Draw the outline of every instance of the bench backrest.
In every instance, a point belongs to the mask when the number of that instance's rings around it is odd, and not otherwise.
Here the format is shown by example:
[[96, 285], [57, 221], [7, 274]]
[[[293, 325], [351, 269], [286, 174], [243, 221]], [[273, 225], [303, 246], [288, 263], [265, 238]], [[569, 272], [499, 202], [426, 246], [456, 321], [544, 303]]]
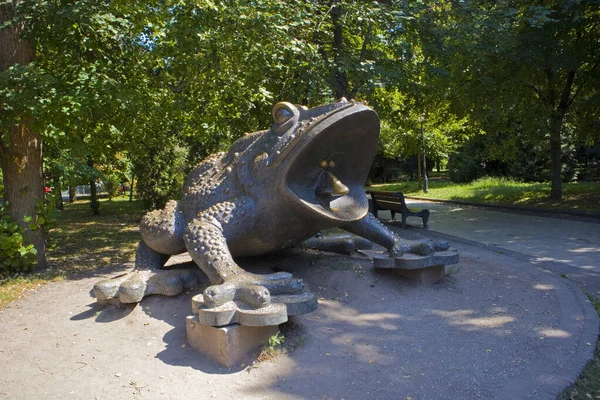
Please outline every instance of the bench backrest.
[[404, 197], [402, 192], [377, 191], [372, 191], [370, 190], [366, 192], [369, 193], [375, 203], [379, 202], [384, 203], [393, 203], [397, 204], [400, 203], [403, 211], [408, 209], [406, 205]]

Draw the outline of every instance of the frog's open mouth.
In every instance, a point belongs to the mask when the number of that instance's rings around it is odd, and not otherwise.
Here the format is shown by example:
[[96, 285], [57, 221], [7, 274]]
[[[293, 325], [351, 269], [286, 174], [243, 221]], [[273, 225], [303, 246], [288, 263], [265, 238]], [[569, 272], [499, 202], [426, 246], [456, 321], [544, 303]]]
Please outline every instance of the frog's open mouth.
[[303, 136], [295, 145], [289, 155], [295, 158], [291, 163], [286, 176], [286, 184], [289, 190], [304, 204], [326, 217], [350, 222], [362, 218], [368, 210], [368, 203], [364, 190], [364, 186], [377, 149], [379, 134], [379, 119], [373, 110], [357, 102], [356, 105], [317, 122], [304, 132]]

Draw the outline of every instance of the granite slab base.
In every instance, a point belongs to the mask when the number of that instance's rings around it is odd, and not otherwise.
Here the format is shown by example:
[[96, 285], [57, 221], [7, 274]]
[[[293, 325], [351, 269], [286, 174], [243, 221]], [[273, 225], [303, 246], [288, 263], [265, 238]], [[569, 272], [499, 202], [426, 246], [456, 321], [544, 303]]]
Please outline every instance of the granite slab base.
[[398, 275], [409, 280], [423, 284], [429, 285], [445, 281], [445, 266], [441, 265], [436, 265], [434, 266], [426, 267], [418, 269], [395, 269], [394, 272]]
[[405, 254], [400, 257], [391, 257], [387, 251], [369, 250], [361, 250], [362, 253], [372, 258], [374, 267], [384, 269], [392, 269], [397, 274], [407, 279], [428, 285], [443, 281], [445, 277], [445, 266], [458, 263], [459, 261], [459, 253], [453, 250], [436, 252], [430, 255], [423, 256], [410, 253]]
[[306, 292], [298, 295], [286, 295], [272, 296], [272, 303], [267, 307], [256, 309], [249, 306], [243, 302], [238, 300], [229, 301], [219, 306], [211, 307], [204, 302], [204, 298], [202, 294], [197, 295], [192, 298], [192, 312], [197, 315], [199, 323], [212, 326], [224, 326], [233, 324], [237, 324], [247, 326], [269, 326], [278, 325], [284, 323], [288, 320], [288, 315], [298, 315], [308, 313], [313, 311], [318, 307], [318, 303], [316, 294], [311, 292]]
[[218, 327], [201, 324], [198, 320], [197, 316], [187, 316], [186, 321], [187, 340], [192, 347], [225, 367], [231, 367], [243, 361], [247, 354], [252, 350], [258, 347], [279, 331], [278, 325], [270, 326], [247, 326], [236, 324]]

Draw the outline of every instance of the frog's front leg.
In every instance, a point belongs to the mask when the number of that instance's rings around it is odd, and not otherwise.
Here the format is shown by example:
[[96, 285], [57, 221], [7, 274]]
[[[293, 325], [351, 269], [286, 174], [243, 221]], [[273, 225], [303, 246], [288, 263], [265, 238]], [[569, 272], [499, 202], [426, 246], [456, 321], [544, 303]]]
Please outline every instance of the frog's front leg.
[[402, 239], [396, 235], [375, 217], [371, 213], [367, 213], [362, 219], [340, 227], [349, 232], [356, 234], [382, 246], [389, 250], [390, 254], [394, 257], [400, 257], [406, 252], [421, 255], [429, 255], [437, 251], [447, 250], [450, 246], [447, 242], [439, 241], [409, 241]]
[[303, 292], [304, 284], [302, 280], [292, 278], [290, 273], [281, 272], [267, 275], [263, 275], [248, 273], [236, 264], [228, 248], [221, 223], [209, 213], [201, 214], [188, 225], [184, 238], [187, 249], [192, 258], [208, 276], [213, 285], [207, 288], [203, 294], [205, 304], [210, 307], [217, 307], [233, 300], [239, 300], [256, 309], [266, 307], [271, 304], [271, 295], [296, 294]]

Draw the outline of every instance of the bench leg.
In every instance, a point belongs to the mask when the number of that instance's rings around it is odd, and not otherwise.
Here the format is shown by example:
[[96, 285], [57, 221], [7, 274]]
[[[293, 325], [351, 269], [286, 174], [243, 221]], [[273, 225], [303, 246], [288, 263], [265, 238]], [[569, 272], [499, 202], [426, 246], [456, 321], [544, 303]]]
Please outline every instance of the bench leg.
[[407, 215], [403, 213], [402, 214], [402, 228], [406, 228], [406, 221]]
[[395, 211], [390, 210], [391, 214], [391, 221], [396, 221], [395, 217], [396, 213]]
[[428, 221], [430, 213], [429, 210], [423, 210], [423, 215], [422, 217], [423, 221], [423, 225], [424, 229], [427, 229], [428, 227]]
[[372, 214], [377, 218], [378, 216], [378, 212], [379, 210], [377, 206], [376, 206], [374, 202], [373, 203], [373, 210]]

